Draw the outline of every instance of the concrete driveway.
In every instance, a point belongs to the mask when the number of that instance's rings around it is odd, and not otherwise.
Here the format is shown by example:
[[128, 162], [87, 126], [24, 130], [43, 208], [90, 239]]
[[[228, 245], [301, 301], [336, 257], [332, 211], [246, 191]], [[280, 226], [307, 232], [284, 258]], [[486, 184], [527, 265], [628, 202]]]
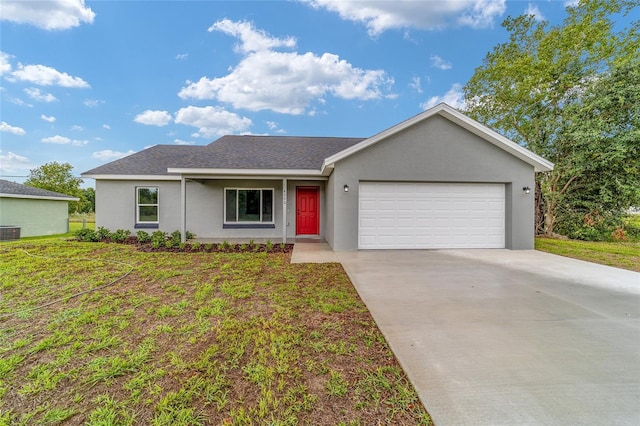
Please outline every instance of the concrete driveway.
[[440, 250], [436, 251], [366, 251], [337, 253], [338, 257], [419, 394], [436, 425], [640, 425], [640, 274], [534, 251], [484, 250]]

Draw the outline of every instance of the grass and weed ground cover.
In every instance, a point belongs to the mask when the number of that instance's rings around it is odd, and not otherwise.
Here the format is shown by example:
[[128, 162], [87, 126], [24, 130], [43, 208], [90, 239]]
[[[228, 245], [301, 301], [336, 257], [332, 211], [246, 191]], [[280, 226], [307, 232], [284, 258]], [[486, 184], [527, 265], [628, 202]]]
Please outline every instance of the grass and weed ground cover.
[[540, 238], [536, 238], [535, 245], [536, 249], [554, 254], [625, 269], [640, 272], [640, 242], [594, 242], [574, 240]]
[[[143, 252], [130, 245], [74, 242], [50, 239], [1, 244], [0, 254], [0, 424], [176, 425], [321, 424], [365, 425], [378, 424], [430, 424], [429, 417], [371, 317], [339, 264], [289, 264], [289, 253], [195, 253]], [[62, 299], [93, 288], [101, 288], [39, 309], [51, 300]]]

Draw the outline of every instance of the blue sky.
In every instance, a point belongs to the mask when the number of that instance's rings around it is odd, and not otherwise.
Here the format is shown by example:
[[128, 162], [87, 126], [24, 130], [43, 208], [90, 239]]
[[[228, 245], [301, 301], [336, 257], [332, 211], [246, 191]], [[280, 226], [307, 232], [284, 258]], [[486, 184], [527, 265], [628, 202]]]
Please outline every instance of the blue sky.
[[0, 1], [0, 176], [20, 183], [32, 168], [53, 161], [72, 163], [76, 174], [155, 144], [206, 144], [225, 134], [368, 137], [443, 101], [463, 109], [462, 87], [494, 46], [508, 39], [500, 24], [508, 16], [531, 13], [556, 25], [566, 16], [564, 1], [448, 0], [431, 1], [209, 1]]

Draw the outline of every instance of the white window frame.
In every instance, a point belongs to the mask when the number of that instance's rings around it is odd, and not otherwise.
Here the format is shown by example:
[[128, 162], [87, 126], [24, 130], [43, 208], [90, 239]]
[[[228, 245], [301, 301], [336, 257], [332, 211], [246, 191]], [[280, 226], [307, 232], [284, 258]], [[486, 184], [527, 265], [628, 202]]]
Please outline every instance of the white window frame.
[[[234, 225], [258, 225], [260, 224], [271, 225], [275, 224], [275, 188], [259, 188], [229, 187], [224, 189], [223, 197], [224, 201], [223, 206], [223, 224]], [[239, 213], [239, 202], [238, 191], [243, 191], [261, 191], [260, 196], [260, 221], [238, 221]], [[236, 190], [236, 200], [235, 211], [236, 221], [227, 221], [226, 215], [227, 209], [227, 198], [226, 194], [228, 190]], [[271, 221], [262, 221], [263, 211], [263, 197], [262, 192], [267, 190], [271, 191], [272, 197], [271, 215], [272, 217]]]
[[[160, 202], [159, 187], [155, 186], [136, 186], [136, 224], [158, 224], [160, 215], [159, 214], [159, 206]], [[139, 189], [155, 189], [157, 194], [157, 202], [154, 204], [141, 204], [139, 198]], [[155, 206], [157, 209], [157, 221], [142, 221], [140, 218], [140, 207], [147, 207], [150, 206]]]

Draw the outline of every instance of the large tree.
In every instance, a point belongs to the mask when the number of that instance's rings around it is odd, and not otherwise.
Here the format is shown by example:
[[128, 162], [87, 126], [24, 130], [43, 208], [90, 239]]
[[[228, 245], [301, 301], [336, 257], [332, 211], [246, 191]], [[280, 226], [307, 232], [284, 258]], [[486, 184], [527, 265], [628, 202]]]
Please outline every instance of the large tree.
[[83, 194], [79, 187], [83, 183], [82, 179], [73, 176], [72, 171], [73, 167], [68, 163], [51, 162], [30, 170], [29, 176], [24, 185], [26, 185], [57, 192], [71, 196], [81, 198], [81, 202], [69, 202], [69, 213], [73, 213], [78, 211], [82, 203]]
[[627, 28], [616, 31], [617, 18], [625, 16], [639, 4], [638, 0], [585, 0], [574, 6], [567, 7], [567, 17], [560, 26], [552, 26], [529, 15], [506, 19], [503, 25], [510, 34], [509, 41], [495, 47], [487, 56], [464, 88], [467, 105], [467, 114], [501, 132], [515, 141], [554, 162], [556, 166], [554, 171], [537, 175], [536, 226], [537, 232], [551, 236], [557, 229], [568, 230], [567, 223], [578, 221], [589, 226], [595, 223], [593, 216], [614, 215], [640, 200], [637, 187], [638, 177], [637, 133], [638, 125], [638, 67], [639, 21], [631, 22]]

